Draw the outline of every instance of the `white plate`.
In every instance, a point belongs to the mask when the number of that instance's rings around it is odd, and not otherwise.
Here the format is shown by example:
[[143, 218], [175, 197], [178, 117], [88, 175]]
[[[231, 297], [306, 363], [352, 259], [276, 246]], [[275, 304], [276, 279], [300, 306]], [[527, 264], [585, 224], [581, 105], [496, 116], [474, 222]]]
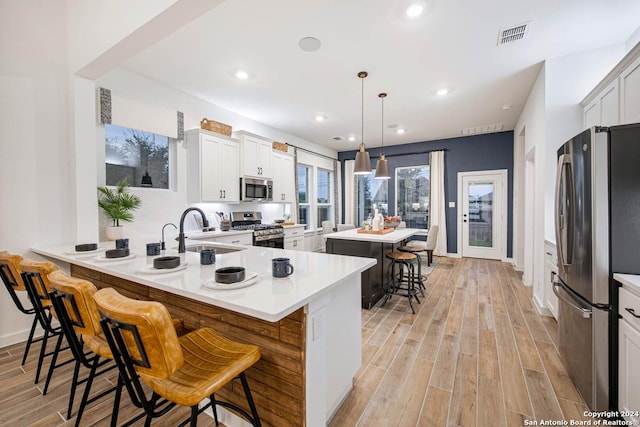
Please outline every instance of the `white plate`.
[[111, 262], [122, 261], [131, 260], [135, 258], [136, 258], [136, 254], [131, 254], [125, 257], [112, 258], [108, 258], [103, 254], [104, 255], [97, 256], [94, 260], [94, 261], [99, 262]]
[[77, 251], [73, 250], [65, 251], [64, 253], [68, 255], [89, 255], [94, 254], [105, 251], [105, 248], [98, 247], [97, 249], [89, 251]]
[[242, 288], [250, 286], [257, 282], [260, 277], [257, 273], [251, 272], [247, 272], [244, 281], [228, 284], [216, 282], [214, 278], [203, 282], [203, 286], [204, 286], [210, 289], [219, 290], [229, 290]]
[[187, 268], [188, 264], [189, 263], [185, 262], [176, 267], [172, 269], [158, 269], [154, 268], [152, 264], [146, 266], [142, 268], [137, 270], [136, 272], [142, 274], [154, 274], [156, 275], [172, 273], [176, 272], [181, 271]]

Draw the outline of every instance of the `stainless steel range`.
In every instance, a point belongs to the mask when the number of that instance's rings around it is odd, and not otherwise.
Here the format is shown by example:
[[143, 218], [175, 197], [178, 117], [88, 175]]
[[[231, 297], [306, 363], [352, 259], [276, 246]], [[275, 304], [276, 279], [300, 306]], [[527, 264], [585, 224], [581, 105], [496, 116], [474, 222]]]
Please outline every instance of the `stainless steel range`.
[[272, 224], [262, 224], [262, 216], [261, 212], [231, 212], [231, 230], [253, 230], [253, 246], [270, 247], [284, 249], [284, 231], [282, 225]]

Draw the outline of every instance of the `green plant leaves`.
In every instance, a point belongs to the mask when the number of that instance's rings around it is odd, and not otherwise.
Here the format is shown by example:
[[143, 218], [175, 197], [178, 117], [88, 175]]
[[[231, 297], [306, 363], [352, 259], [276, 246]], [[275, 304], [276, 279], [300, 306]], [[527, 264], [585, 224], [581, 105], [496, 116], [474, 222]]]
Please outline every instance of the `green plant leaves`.
[[107, 187], [98, 187], [98, 205], [113, 222], [113, 226], [119, 226], [121, 222], [131, 222], [133, 219], [133, 211], [137, 210], [141, 204], [141, 198], [128, 192], [128, 183], [126, 178], [117, 183], [115, 189]]

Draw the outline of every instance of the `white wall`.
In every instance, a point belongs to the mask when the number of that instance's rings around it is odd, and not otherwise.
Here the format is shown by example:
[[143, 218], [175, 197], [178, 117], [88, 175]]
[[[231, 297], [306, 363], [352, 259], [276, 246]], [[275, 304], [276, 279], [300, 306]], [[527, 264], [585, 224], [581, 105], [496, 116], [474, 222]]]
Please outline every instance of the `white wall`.
[[[65, 240], [73, 233], [72, 210], [72, 195], [69, 189], [71, 181], [71, 150], [68, 142], [67, 123], [66, 36], [65, 1], [38, 1], [18, 2], [11, 0], [0, 0], [0, 63], [0, 180], [3, 184], [0, 193], [2, 212], [0, 224], [0, 249], [30, 257], [29, 246], [51, 244]], [[0, 301], [0, 346], [24, 339], [31, 323], [30, 319], [18, 312], [2, 289]]]
[[[545, 67], [543, 64], [525, 105], [514, 129], [514, 144], [524, 144], [524, 148], [515, 146], [515, 151], [522, 151], [524, 155], [519, 157], [523, 163], [514, 164], [514, 174], [525, 180], [525, 160], [527, 154], [531, 157], [532, 152], [535, 151], [535, 168], [533, 172], [533, 182], [544, 182], [544, 165], [541, 161], [544, 157], [544, 146], [546, 126], [545, 107]], [[525, 229], [523, 245], [524, 249], [524, 271], [523, 282], [527, 285], [533, 285], [534, 299], [540, 291], [540, 285], [543, 272], [543, 256], [542, 258], [544, 219], [544, 208], [543, 204], [544, 192], [537, 191], [531, 196], [531, 191], [532, 182], [525, 182], [525, 193], [522, 198], [524, 207], [516, 216], [516, 222], [520, 223]], [[525, 205], [524, 200], [528, 195], [530, 202]], [[524, 138], [518, 137], [524, 134]]]
[[617, 63], [621, 60], [625, 53], [624, 43], [613, 46], [594, 50], [564, 57], [548, 59], [545, 65], [545, 111], [546, 117], [545, 184], [545, 224], [544, 235], [547, 240], [555, 243], [554, 212], [554, 191], [557, 156], [557, 149], [569, 139], [583, 130], [583, 115], [581, 101]]

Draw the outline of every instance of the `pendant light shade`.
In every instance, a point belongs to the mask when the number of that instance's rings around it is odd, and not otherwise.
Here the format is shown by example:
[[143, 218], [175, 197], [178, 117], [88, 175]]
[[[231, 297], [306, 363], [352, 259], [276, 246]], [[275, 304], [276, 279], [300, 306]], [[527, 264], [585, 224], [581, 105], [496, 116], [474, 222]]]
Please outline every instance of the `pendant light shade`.
[[362, 71], [358, 73], [358, 75], [362, 82], [361, 117], [362, 128], [361, 138], [361, 142], [358, 153], [356, 155], [355, 161], [354, 174], [359, 175], [363, 175], [371, 173], [371, 166], [369, 153], [365, 151], [364, 138], [364, 80], [368, 75], [367, 71]]
[[[381, 156], [377, 162], [376, 168], [375, 179], [390, 179], [390, 175], [387, 161], [383, 152], [381, 152]], [[384, 144], [384, 98], [388, 95], [385, 93], [377, 94], [381, 100], [382, 106], [381, 136], [382, 148], [383, 150]]]

